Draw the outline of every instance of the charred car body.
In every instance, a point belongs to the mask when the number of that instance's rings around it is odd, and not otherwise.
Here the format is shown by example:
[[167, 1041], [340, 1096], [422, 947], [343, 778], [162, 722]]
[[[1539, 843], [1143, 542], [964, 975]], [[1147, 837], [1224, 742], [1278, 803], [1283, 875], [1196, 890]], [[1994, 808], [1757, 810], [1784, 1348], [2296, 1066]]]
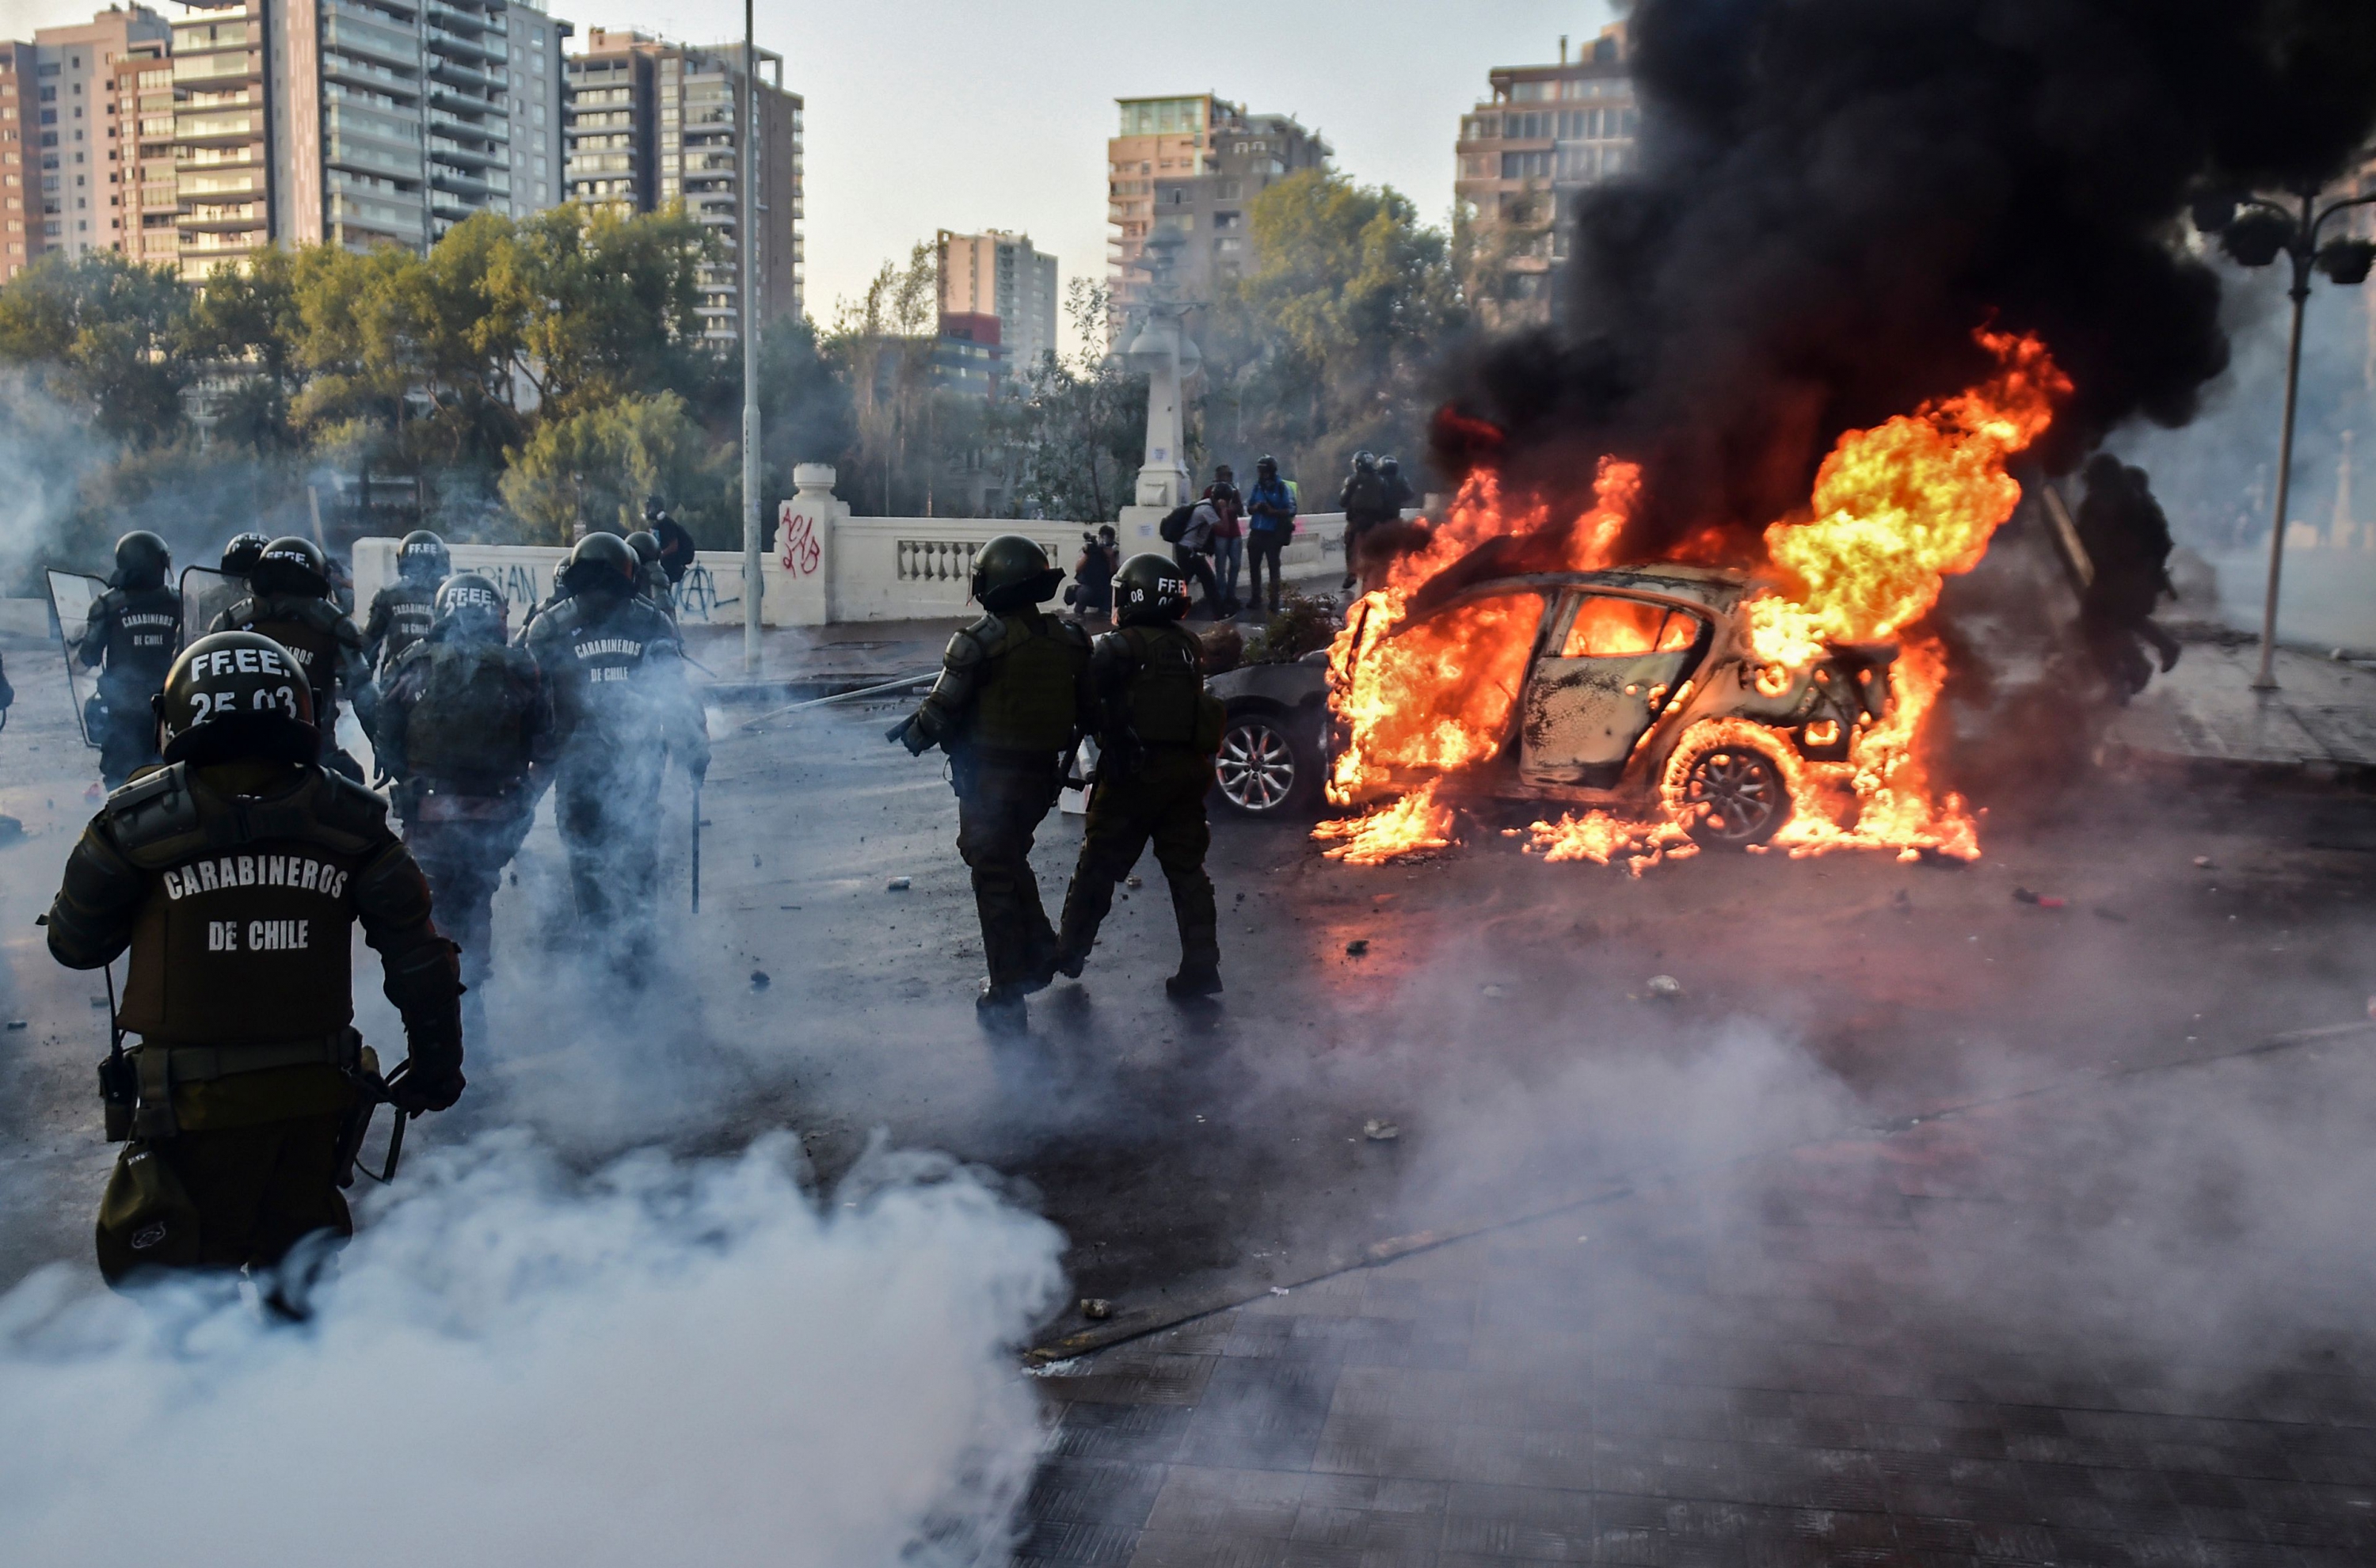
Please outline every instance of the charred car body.
[[1705, 843], [1737, 846], [1764, 842], [1785, 824], [1792, 809], [1787, 761], [1846, 762], [1859, 725], [1885, 716], [1895, 644], [1832, 645], [1794, 669], [1760, 659], [1745, 609], [1760, 586], [1741, 572], [1674, 564], [1586, 572], [1500, 573], [1483, 550], [1418, 590], [1403, 616], [1373, 634], [1374, 603], [1357, 607], [1341, 668], [1318, 654], [1292, 665], [1255, 666], [1216, 677], [1210, 685], [1230, 714], [1218, 769], [1218, 791], [1230, 809], [1250, 815], [1289, 814], [1318, 804], [1321, 778], [1347, 739], [1328, 702], [1333, 680], [1345, 705], [1359, 707], [1383, 659], [1428, 660], [1429, 638], [1465, 647], [1479, 640], [1433, 631], [1490, 616], [1502, 624], [1507, 667], [1446, 674], [1474, 714], [1477, 683], [1500, 689], [1482, 705], [1498, 726], [1474, 762], [1413, 766], [1392, 747], [1344, 781], [1343, 803], [1357, 804], [1437, 779], [1449, 798], [1545, 802], [1676, 817]]

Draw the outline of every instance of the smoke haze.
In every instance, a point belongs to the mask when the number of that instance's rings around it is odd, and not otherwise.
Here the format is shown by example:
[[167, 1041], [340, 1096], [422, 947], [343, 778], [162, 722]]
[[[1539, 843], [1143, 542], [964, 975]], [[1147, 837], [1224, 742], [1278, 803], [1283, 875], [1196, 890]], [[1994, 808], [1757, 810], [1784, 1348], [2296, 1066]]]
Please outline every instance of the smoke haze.
[[788, 1137], [765, 1138], [735, 1159], [684, 1166], [645, 1153], [574, 1182], [523, 1134], [510, 1132], [419, 1158], [393, 1200], [374, 1205], [305, 1328], [271, 1327], [219, 1289], [174, 1285], [141, 1302], [85, 1295], [68, 1267], [55, 1265], [0, 1300], [0, 1560], [27, 1566], [148, 1562], [170, 1539], [175, 1558], [201, 1564], [336, 1561], [370, 1564], [849, 1564], [1003, 1561], [1004, 1519], [1038, 1447], [1033, 1406], [1006, 1353], [1055, 1296], [1059, 1235], [947, 1161], [873, 1151], [821, 1206], [802, 1192], [804, 1165]]
[[2218, 274], [2190, 249], [2182, 213], [2204, 184], [2265, 188], [2334, 176], [2376, 123], [2376, 12], [2354, 0], [2143, 4], [2129, 0], [1645, 0], [1634, 20], [1632, 69], [1645, 109], [1643, 173], [1586, 192], [1569, 231], [1574, 254], [1562, 326], [1493, 343], [1460, 374], [1451, 410], [1502, 431], [1499, 440], [1457, 419], [1441, 423], [1438, 451], [1449, 472], [1492, 461], [1525, 487], [1570, 498], [1603, 451], [1645, 460], [1648, 488], [1633, 546], [1646, 556], [1711, 524], [1730, 529], [1746, 555], [1763, 526], [1803, 505], [1815, 468], [1836, 437], [1976, 382], [1988, 366], [1971, 334], [1984, 325], [2040, 335], [2077, 386], [2038, 456], [2063, 473], [2127, 420], [2184, 424], [2229, 362]]

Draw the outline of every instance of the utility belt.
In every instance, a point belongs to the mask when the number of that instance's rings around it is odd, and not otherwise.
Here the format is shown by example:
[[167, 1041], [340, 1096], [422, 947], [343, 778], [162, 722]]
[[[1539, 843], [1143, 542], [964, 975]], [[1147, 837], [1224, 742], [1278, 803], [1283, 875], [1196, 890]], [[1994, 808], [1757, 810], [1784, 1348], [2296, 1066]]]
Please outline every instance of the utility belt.
[[1056, 778], [1061, 773], [1065, 749], [1061, 746], [1040, 750], [987, 746], [966, 741], [947, 748], [950, 758], [950, 778], [955, 790], [961, 794], [972, 794], [985, 773], [1003, 773], [1032, 778]]
[[377, 1061], [358, 1032], [350, 1027], [328, 1036], [289, 1041], [249, 1044], [182, 1045], [148, 1040], [101, 1063], [99, 1072], [108, 1142], [122, 1142], [131, 1138], [153, 1141], [175, 1135], [180, 1130], [172, 1101], [176, 1086], [208, 1082], [245, 1074], [301, 1065], [329, 1065], [351, 1078], [377, 1075]]

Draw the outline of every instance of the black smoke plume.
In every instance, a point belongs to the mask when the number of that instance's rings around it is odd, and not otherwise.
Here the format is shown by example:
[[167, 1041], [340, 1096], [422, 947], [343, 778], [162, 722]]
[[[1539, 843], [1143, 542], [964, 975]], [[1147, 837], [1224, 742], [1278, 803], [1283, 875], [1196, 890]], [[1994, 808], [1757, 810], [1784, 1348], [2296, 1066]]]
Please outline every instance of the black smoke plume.
[[1459, 370], [1434, 440], [1443, 472], [1496, 465], [1508, 484], [1565, 502], [1582, 499], [1603, 451], [1641, 459], [1648, 486], [1630, 549], [1649, 557], [1711, 525], [1732, 530], [1747, 558], [1763, 526], [1804, 505], [1816, 468], [1839, 435], [1978, 382], [1992, 366], [1972, 336], [1983, 325], [2040, 335], [2077, 388], [2037, 455], [2052, 473], [2069, 473], [2113, 427], [2135, 416], [2181, 425], [2228, 360], [2216, 274], [2185, 246], [2189, 198], [2207, 187], [2274, 190], [2332, 179], [2376, 127], [2376, 4], [2362, 0], [1643, 0], [1631, 29], [1632, 68], [1645, 112], [1642, 172], [1585, 194], [1569, 233], [1574, 259], [1556, 325], [1488, 344]]

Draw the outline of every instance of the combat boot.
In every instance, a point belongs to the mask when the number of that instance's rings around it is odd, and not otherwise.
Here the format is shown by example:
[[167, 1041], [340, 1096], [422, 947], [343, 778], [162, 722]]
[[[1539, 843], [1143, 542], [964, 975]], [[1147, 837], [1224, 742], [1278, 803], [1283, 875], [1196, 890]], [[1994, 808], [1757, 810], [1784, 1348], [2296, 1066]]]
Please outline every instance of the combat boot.
[[1184, 963], [1181, 970], [1165, 980], [1166, 993], [1177, 1000], [1209, 996], [1220, 993], [1223, 988], [1217, 963]]
[[1028, 991], [1026, 985], [1016, 982], [994, 982], [985, 977], [981, 982], [976, 1002], [978, 1022], [994, 1032], [1019, 1032], [1028, 1026], [1028, 1012], [1025, 1001]]

